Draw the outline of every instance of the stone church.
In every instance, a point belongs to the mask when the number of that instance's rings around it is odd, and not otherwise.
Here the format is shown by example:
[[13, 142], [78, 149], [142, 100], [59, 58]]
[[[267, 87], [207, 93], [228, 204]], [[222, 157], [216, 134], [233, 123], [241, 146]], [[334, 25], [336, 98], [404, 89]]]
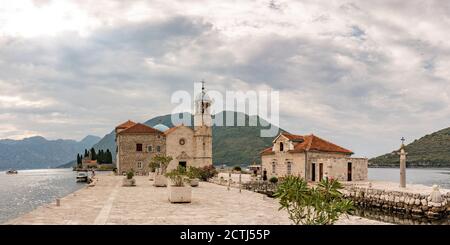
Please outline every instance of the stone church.
[[166, 170], [170, 171], [180, 165], [187, 167], [191, 166], [198, 167], [202, 167], [212, 165], [212, 131], [211, 124], [212, 120], [210, 110], [212, 102], [206, 94], [204, 87], [202, 87], [202, 91], [197, 97], [195, 101], [194, 128], [183, 125], [179, 125], [169, 128], [165, 125], [159, 124], [153, 127], [131, 121], [125, 122], [117, 126], [115, 130], [116, 136], [116, 165], [119, 173], [122, 174], [132, 169], [137, 175], [145, 175], [149, 173], [149, 164], [154, 156], [159, 155], [171, 156], [173, 159]]
[[353, 152], [314, 135], [295, 135], [283, 132], [273, 140], [273, 146], [261, 151], [262, 168], [268, 178], [275, 177], [284, 177], [288, 175], [293, 175], [303, 177], [306, 181], [317, 182], [322, 180], [325, 176], [343, 181], [363, 181], [368, 179], [368, 158], [352, 158]]

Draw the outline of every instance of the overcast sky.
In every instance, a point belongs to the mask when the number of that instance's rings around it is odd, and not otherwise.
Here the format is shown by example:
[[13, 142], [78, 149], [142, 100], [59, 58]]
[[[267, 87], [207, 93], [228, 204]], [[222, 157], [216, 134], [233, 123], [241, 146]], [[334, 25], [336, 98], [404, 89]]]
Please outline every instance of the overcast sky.
[[313, 133], [355, 151], [357, 156], [371, 157], [398, 148], [402, 135], [410, 142], [426, 134], [450, 126], [449, 94], [450, 90], [450, 1], [394, 1], [344, 1], [316, 0], [294, 1], [279, 0], [247, 1], [108, 1], [18, 0], [1, 2], [0, 8], [0, 137], [17, 139], [37, 135], [49, 138], [80, 139], [89, 134], [103, 136], [119, 123], [128, 119], [142, 122], [155, 116], [169, 114], [176, 105], [170, 103], [170, 95], [177, 90], [193, 90], [193, 82], [205, 79], [208, 83], [208, 88], [222, 91], [226, 89], [245, 90], [273, 89], [279, 91], [281, 99], [280, 118], [281, 127], [298, 134]]

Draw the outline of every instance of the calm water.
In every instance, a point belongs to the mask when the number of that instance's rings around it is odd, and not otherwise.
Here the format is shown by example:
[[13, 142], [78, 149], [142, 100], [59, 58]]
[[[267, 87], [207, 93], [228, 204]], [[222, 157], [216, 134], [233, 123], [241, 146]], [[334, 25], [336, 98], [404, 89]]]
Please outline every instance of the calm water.
[[[450, 189], [450, 169], [406, 169], [407, 184], [422, 184], [427, 186], [438, 185], [442, 188]], [[399, 182], [399, 169], [387, 168], [369, 168], [369, 180], [381, 180], [386, 181]]]
[[47, 203], [54, 202], [56, 198], [64, 197], [74, 191], [79, 189], [86, 184], [76, 183], [76, 172], [74, 172], [70, 169], [46, 169], [44, 170], [19, 170], [18, 175], [8, 175], [4, 172], [0, 172], [0, 224], [10, 219], [32, 210], [39, 206]]

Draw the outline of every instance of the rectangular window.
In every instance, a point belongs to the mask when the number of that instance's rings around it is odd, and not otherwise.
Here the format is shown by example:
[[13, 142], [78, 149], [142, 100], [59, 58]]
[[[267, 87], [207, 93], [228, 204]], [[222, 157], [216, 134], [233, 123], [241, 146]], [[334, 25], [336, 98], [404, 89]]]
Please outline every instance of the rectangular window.
[[272, 173], [275, 174], [276, 172], [276, 163], [274, 162], [272, 162]]
[[142, 169], [142, 162], [137, 162], [137, 167], [138, 169]]
[[292, 164], [293, 163], [289, 162], [287, 164], [287, 175], [291, 175], [292, 173]]
[[161, 151], [161, 147], [159, 146], [157, 146], [157, 152], [160, 152]]
[[142, 152], [142, 144], [136, 144], [136, 151], [138, 152]]
[[153, 146], [149, 145], [147, 147], [147, 152], [152, 152], [152, 147]]

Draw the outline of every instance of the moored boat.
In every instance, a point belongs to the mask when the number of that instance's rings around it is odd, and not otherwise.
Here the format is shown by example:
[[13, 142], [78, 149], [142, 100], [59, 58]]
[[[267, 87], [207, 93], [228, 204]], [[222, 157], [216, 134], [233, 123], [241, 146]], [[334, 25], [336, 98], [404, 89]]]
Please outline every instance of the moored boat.
[[5, 173], [7, 174], [11, 174], [9, 175], [14, 174], [18, 174], [18, 171], [16, 170], [9, 170]]

